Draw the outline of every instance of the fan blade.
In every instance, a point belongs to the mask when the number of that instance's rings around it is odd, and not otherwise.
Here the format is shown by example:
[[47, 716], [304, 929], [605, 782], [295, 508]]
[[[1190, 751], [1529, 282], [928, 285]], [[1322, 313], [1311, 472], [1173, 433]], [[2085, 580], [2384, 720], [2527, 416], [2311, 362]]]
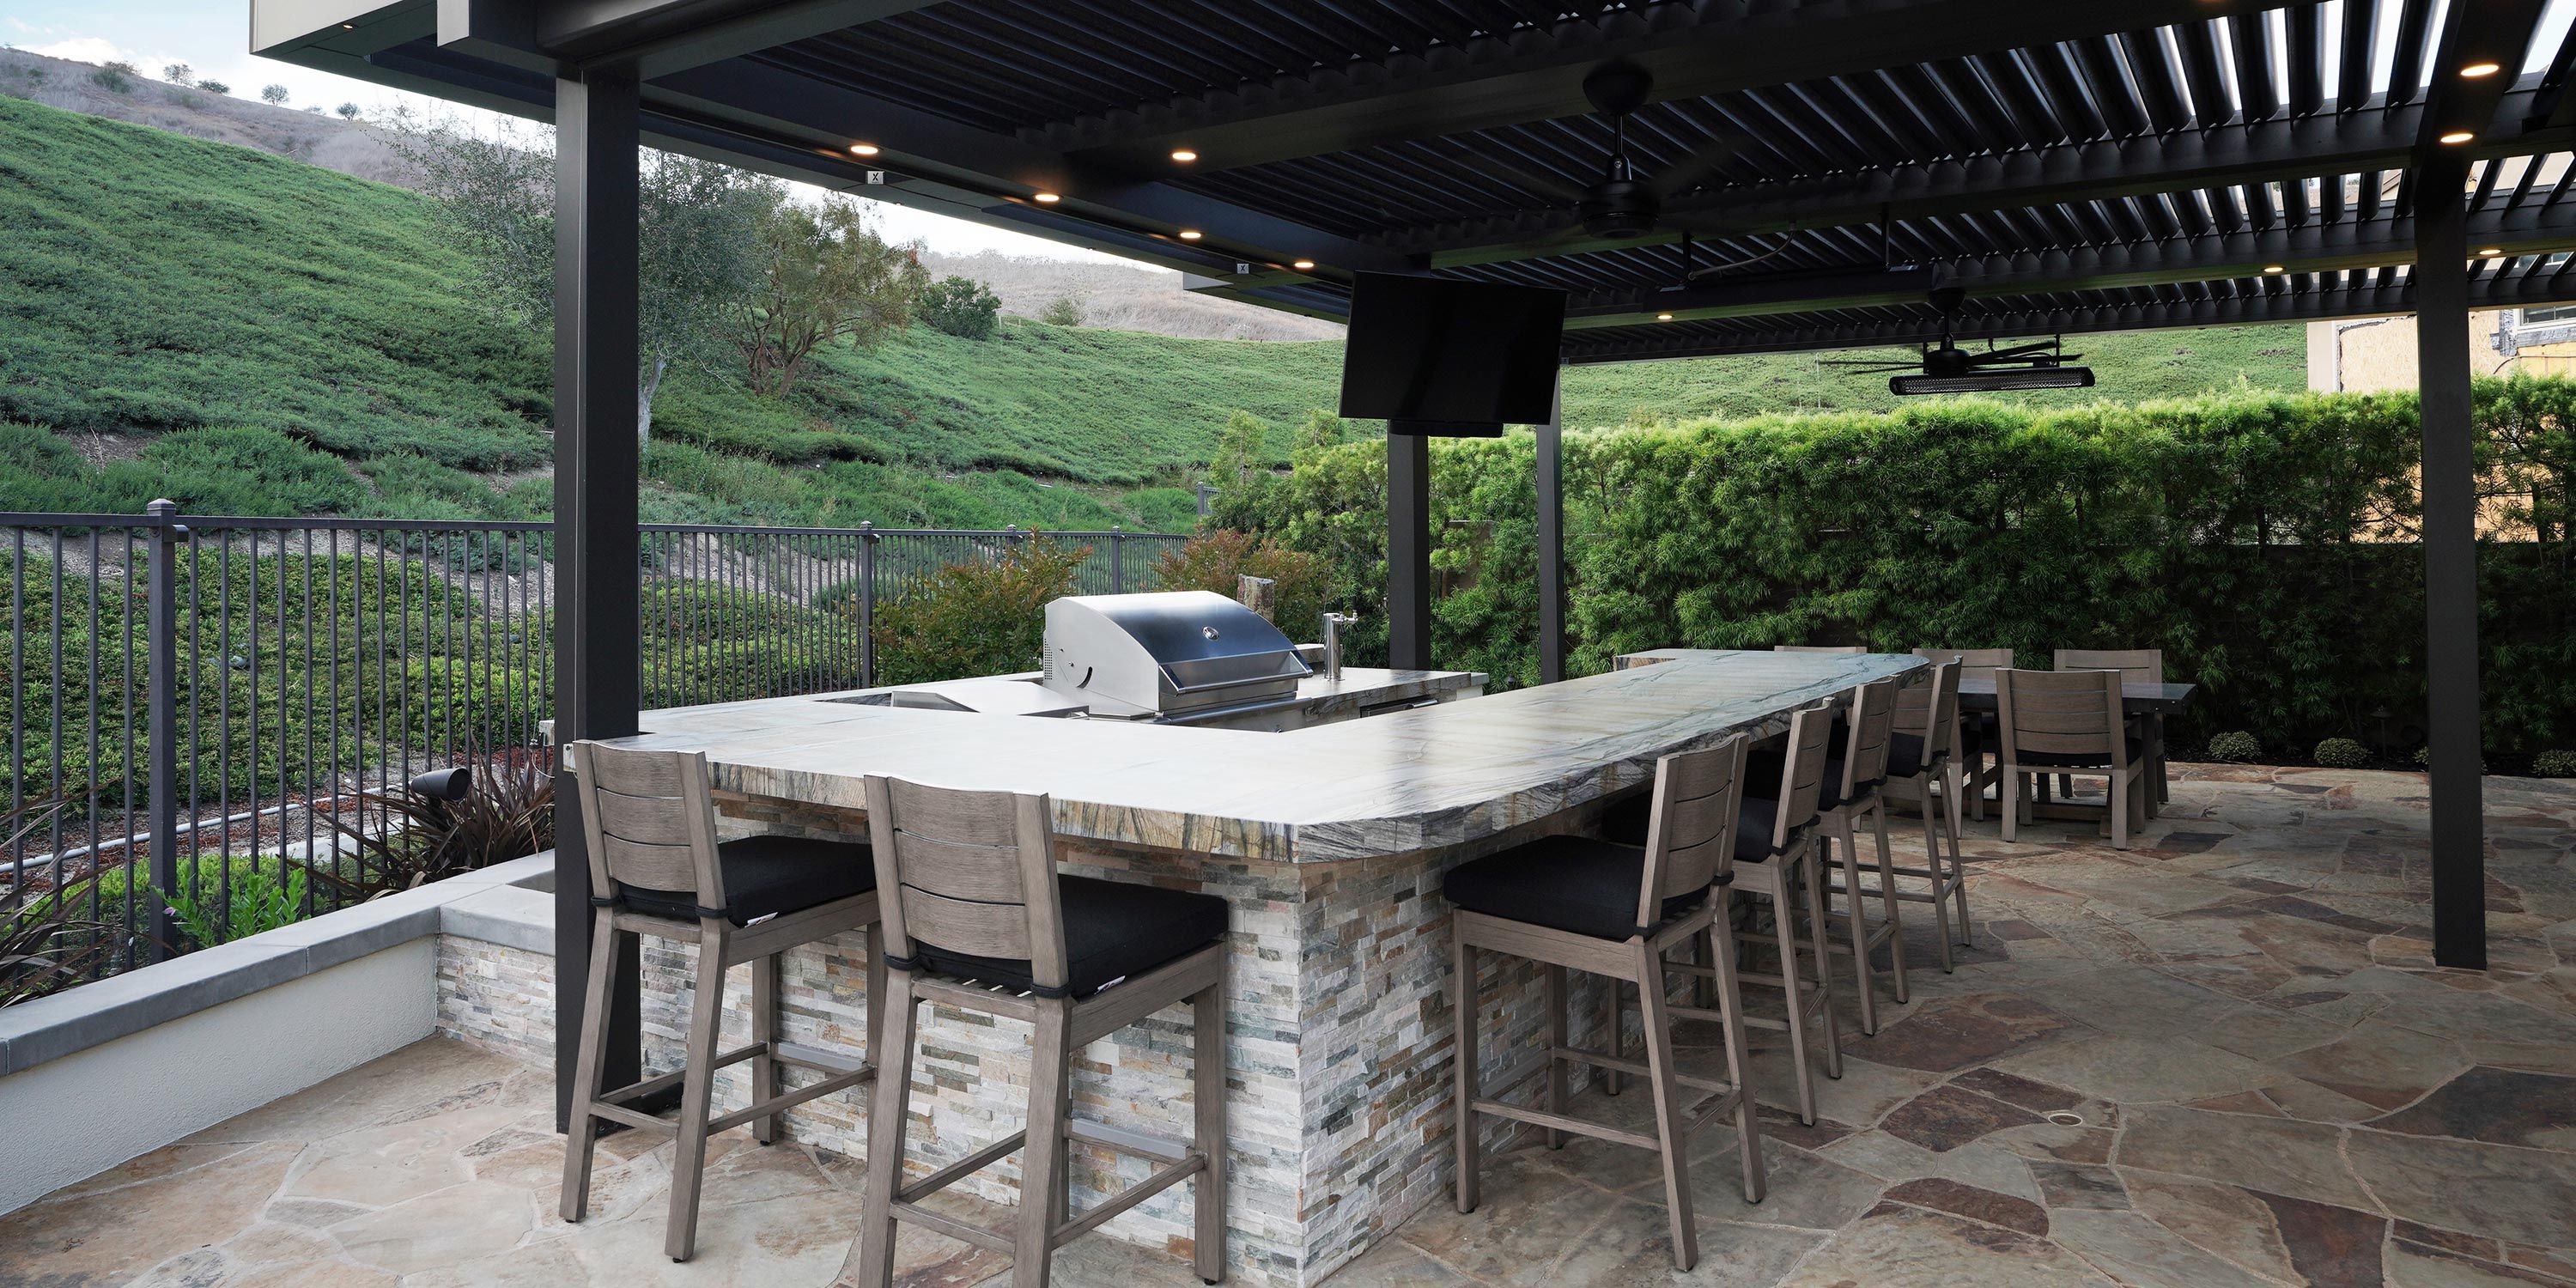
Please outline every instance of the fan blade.
[[1701, 185], [1714, 175], [1718, 167], [1757, 143], [1750, 135], [1732, 130], [1713, 132], [1708, 142], [1688, 156], [1666, 168], [1652, 183], [1658, 195], [1667, 199]]

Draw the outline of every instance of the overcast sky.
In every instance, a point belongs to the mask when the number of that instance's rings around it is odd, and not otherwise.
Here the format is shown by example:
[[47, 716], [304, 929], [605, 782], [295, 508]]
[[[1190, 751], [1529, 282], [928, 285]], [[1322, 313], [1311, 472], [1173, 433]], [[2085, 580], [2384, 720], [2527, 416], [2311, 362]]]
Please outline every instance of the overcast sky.
[[[93, 63], [122, 59], [155, 78], [168, 63], [185, 62], [200, 77], [225, 82], [237, 96], [254, 99], [262, 86], [282, 83], [290, 92], [289, 105], [357, 103], [371, 116], [384, 116], [398, 104], [470, 115], [484, 114], [359, 81], [249, 54], [245, 0], [0, 0], [0, 42], [36, 53]], [[894, 205], [871, 202], [890, 241], [922, 240], [933, 250], [956, 253], [992, 250], [1014, 255], [1117, 262], [1095, 252]]]

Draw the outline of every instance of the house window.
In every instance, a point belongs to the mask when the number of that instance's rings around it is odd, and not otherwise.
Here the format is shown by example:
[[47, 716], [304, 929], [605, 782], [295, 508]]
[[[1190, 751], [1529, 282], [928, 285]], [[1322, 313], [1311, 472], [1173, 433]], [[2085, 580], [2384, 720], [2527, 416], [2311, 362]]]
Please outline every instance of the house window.
[[2576, 305], [2557, 305], [2521, 310], [2519, 324], [2524, 327], [2552, 326], [2566, 324], [2576, 324]]

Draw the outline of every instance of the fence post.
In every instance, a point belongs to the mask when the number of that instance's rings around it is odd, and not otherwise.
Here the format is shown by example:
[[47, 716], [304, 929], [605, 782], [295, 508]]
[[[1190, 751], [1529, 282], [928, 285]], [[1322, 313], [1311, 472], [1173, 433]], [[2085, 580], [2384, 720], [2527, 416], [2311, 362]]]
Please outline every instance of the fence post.
[[1122, 526], [1113, 524], [1110, 534], [1112, 593], [1126, 593], [1123, 563], [1123, 549], [1124, 535]]
[[[178, 658], [175, 639], [178, 613], [175, 563], [187, 529], [177, 522], [178, 506], [166, 498], [149, 502], [146, 513], [154, 520], [147, 589], [149, 789], [151, 839], [150, 866], [153, 885], [158, 891], [176, 893], [180, 888], [177, 784], [177, 730]], [[178, 931], [165, 898], [152, 897], [153, 959], [165, 960], [172, 954]]]
[[876, 584], [875, 569], [875, 550], [879, 538], [871, 522], [864, 521], [859, 525], [860, 545], [859, 551], [860, 653], [860, 688], [873, 687], [874, 669], [873, 628]]

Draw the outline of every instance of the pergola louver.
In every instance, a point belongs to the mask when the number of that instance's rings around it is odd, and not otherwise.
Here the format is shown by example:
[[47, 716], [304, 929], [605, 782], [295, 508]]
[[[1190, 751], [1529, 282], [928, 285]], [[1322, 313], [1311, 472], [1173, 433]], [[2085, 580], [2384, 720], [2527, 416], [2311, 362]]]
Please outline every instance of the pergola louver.
[[[2575, 40], [2545, 0], [953, 0], [252, 0], [255, 52], [436, 96], [556, 121], [559, 127], [558, 443], [559, 737], [618, 737], [636, 725], [633, 148], [639, 141], [1181, 269], [1190, 287], [1327, 318], [1344, 313], [1353, 272], [1396, 271], [1559, 286], [1577, 298], [1564, 356], [1590, 362], [1924, 342], [1942, 322], [1892, 263], [1967, 289], [1954, 329], [1962, 340], [2421, 312], [2437, 960], [2484, 964], [2467, 309], [2576, 297], [2568, 152], [2576, 151]], [[1565, 197], [1600, 177], [1612, 134], [1581, 94], [1587, 69], [1622, 54], [1652, 67], [1657, 89], [1629, 122], [1629, 148], [1644, 175], [1688, 174], [1656, 234], [1620, 242], [1586, 236]], [[1397, 666], [1428, 664], [1425, 445], [1402, 437], [1390, 443], [1390, 604]], [[585, 971], [586, 884], [572, 845], [558, 871], [561, 977]], [[1541, 670], [1564, 673], [1562, 567], [1541, 560]], [[1559, 438], [1540, 432], [1540, 539], [1553, 550], [1561, 532]], [[1680, 291], [1683, 229], [1697, 265], [1763, 258]], [[616, 1024], [632, 1032], [632, 982], [618, 989]]]

